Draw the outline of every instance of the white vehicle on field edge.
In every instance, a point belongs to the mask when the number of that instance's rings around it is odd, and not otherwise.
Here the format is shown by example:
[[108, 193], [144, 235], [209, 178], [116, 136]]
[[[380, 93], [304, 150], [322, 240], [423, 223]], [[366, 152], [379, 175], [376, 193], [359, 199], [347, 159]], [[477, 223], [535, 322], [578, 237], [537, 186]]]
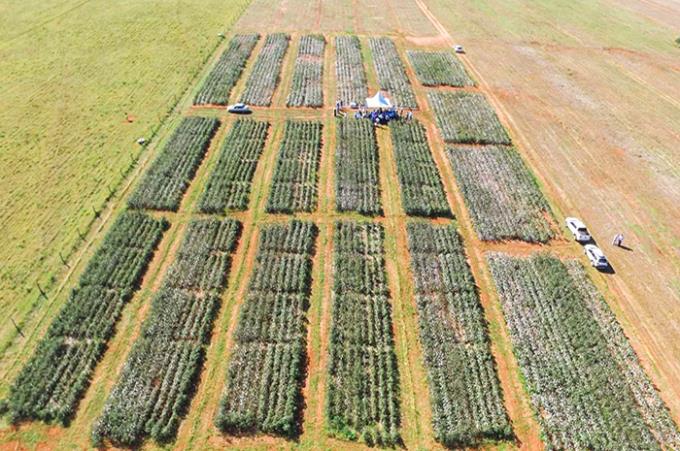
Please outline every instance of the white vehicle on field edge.
[[232, 105], [228, 106], [227, 111], [231, 113], [238, 114], [249, 114], [252, 112], [248, 106], [244, 103], [237, 103]]
[[587, 242], [591, 240], [591, 236], [587, 228], [583, 222], [579, 219], [574, 217], [567, 217], [565, 221], [567, 227], [570, 231], [577, 242], [583, 243]]
[[598, 269], [605, 269], [609, 267], [609, 264], [604, 254], [601, 249], [596, 246], [592, 244], [588, 244], [584, 246], [585, 253], [590, 261], [592, 266]]

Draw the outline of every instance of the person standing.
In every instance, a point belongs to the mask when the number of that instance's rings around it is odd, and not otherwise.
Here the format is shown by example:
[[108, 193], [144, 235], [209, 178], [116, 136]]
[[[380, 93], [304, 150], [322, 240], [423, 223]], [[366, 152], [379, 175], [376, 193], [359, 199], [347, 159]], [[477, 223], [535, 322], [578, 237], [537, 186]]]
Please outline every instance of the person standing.
[[614, 238], [612, 244], [615, 246], [621, 247], [623, 242], [624, 237], [623, 236], [621, 233], [617, 233]]

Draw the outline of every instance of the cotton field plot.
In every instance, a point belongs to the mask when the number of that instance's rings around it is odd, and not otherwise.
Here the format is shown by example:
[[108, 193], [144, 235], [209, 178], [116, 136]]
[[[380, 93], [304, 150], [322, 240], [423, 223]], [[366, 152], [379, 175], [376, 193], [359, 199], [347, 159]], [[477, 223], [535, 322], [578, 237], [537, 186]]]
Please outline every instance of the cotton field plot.
[[336, 53], [336, 62], [335, 66], [337, 90], [337, 99], [347, 105], [352, 103], [363, 104], [368, 94], [367, 81], [361, 51], [361, 43], [357, 36], [338, 36], [335, 41]]
[[378, 38], [370, 38], [369, 42], [376, 72], [382, 89], [387, 90], [390, 95], [393, 96], [395, 105], [402, 108], [416, 108], [418, 107], [413, 89], [406, 73], [405, 68], [394, 42], [390, 38], [384, 37]]
[[503, 397], [490, 348], [490, 342], [486, 323], [476, 286], [468, 265], [461, 241], [454, 226], [433, 226], [426, 223], [408, 223], [409, 249], [414, 280], [421, 342], [423, 346], [433, 409], [433, 426], [437, 440], [448, 447], [470, 447], [489, 439], [497, 440], [512, 439], [512, 431], [503, 402]]
[[323, 104], [323, 92], [322, 87], [323, 79], [323, 61], [326, 44], [324, 36], [320, 35], [305, 35], [301, 39], [296, 60], [291, 89], [287, 102], [287, 106], [292, 106], [321, 107]]
[[523, 161], [515, 149], [496, 146], [473, 147], [469, 146], [451, 146], [447, 151], [475, 229], [482, 240], [495, 241], [509, 239], [516, 239], [531, 242], [546, 242], [555, 235], [547, 219], [551, 217], [550, 209], [536, 182]]
[[407, 53], [408, 58], [415, 72], [419, 82], [425, 86], [445, 86], [458, 87], [473, 86], [474, 82], [467, 73], [465, 69], [456, 56], [449, 52], [430, 52], [410, 50]]
[[497, 286], [517, 357], [549, 447], [556, 449], [627, 449], [631, 447], [639, 449], [676, 449], [680, 444], [680, 433], [647, 379], [610, 309], [596, 291], [578, 263], [562, 261], [548, 254], [537, 254], [529, 258], [519, 258], [500, 253], [492, 253], [487, 256]]
[[194, 99], [194, 104], [199, 105], [227, 105], [230, 94], [234, 86], [239, 79], [249, 57], [259, 39], [259, 34], [243, 34], [234, 36], [230, 42], [229, 47], [223, 52], [215, 66], [209, 74], [200, 90], [196, 95]]
[[504, 144], [510, 144], [510, 139], [506, 131], [498, 119], [496, 114], [483, 95], [479, 93], [428, 91], [428, 99], [435, 112], [437, 124], [444, 140], [453, 143]]
[[290, 35], [282, 33], [276, 33], [268, 35], [254, 65], [253, 70], [247, 81], [245, 90], [240, 100], [245, 103], [258, 106], [270, 106], [273, 95], [280, 81], [280, 74], [283, 60], [289, 46]]
[[366, 120], [348, 119], [341, 119], [336, 122], [337, 138], [337, 143], [335, 160], [336, 164], [336, 208], [340, 211], [354, 211], [368, 215], [379, 215], [382, 211], [379, 178], [379, 161], [377, 145], [373, 124]]

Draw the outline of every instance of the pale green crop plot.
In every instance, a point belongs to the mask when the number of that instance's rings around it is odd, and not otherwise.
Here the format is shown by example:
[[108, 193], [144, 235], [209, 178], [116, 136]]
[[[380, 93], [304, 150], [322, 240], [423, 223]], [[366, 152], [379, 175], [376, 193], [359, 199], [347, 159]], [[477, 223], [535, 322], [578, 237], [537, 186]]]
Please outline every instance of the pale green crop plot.
[[[80, 244], [79, 231], [85, 235], [94, 217], [93, 208], [99, 210], [142, 150], [135, 142], [139, 136], [148, 136], [184, 92], [220, 42], [216, 34], [228, 29], [247, 4], [247, 0], [190, 2], [185, 0], [166, 2], [155, 0], [124, 0], [116, 2], [115, 8], [103, 0], [64, 2], [27, 0], [0, 4], [0, 181], [0, 262], [0, 311], [28, 331], [47, 301], [40, 300], [36, 280], [49, 296], [65, 268], [60, 259], [59, 252], [67, 261], [74, 248]], [[0, 327], [1, 373], [10, 360], [5, 353], [18, 332], [10, 321], [4, 321]]]

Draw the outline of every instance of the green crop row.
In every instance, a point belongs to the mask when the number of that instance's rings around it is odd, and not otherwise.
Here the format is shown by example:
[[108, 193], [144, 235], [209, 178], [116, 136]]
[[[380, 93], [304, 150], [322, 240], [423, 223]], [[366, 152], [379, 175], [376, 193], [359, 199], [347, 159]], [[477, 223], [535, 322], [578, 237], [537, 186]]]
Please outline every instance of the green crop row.
[[235, 334], [235, 345], [228, 368], [226, 386], [215, 420], [217, 427], [224, 432], [235, 433], [268, 433], [292, 437], [300, 433], [301, 409], [301, 390], [304, 380], [306, 353], [306, 314], [309, 304], [312, 265], [317, 229], [311, 222], [292, 221], [286, 224], [269, 225], [262, 229], [255, 265], [243, 306], [240, 313]]
[[207, 185], [198, 205], [198, 211], [205, 213], [220, 213], [230, 209], [237, 210], [243, 210], [247, 209], [251, 190], [252, 180], [266, 141], [269, 128], [268, 122], [245, 119], [239, 119], [235, 123], [227, 136], [221, 149], [220, 155], [216, 165], [208, 180]]
[[45, 337], [41, 340], [35, 353], [23, 368], [11, 387], [9, 396], [5, 403], [11, 420], [36, 419], [66, 423], [72, 418], [82, 395], [89, 386], [92, 374], [106, 347], [125, 304], [136, 290], [168, 223], [163, 219], [156, 220], [140, 212], [125, 212], [116, 221], [106, 236], [102, 244], [92, 257], [80, 279], [79, 286], [71, 292], [69, 299], [51, 324]]
[[192, 397], [196, 382], [202, 368], [205, 350], [210, 338], [213, 322], [220, 305], [220, 296], [226, 286], [231, 260], [240, 234], [241, 224], [234, 220], [203, 219], [191, 222], [173, 263], [165, 276], [162, 287], [153, 299], [150, 313], [143, 323], [140, 337], [135, 342], [119, 377], [107, 399], [102, 413], [94, 425], [92, 436], [95, 445], [99, 446], [106, 440], [116, 445], [135, 446], [148, 436], [161, 443], [173, 439]]
[[460, 238], [454, 225], [438, 226], [420, 222], [407, 224], [412, 273], [414, 280], [420, 335], [428, 377], [432, 410], [432, 421], [436, 439], [446, 446], [460, 448], [476, 446], [487, 440], [512, 440], [512, 430], [503, 402], [503, 396], [490, 348], [490, 341], [480, 300]]
[[185, 117], [163, 148], [160, 154], [152, 164], [129, 199], [127, 204], [132, 208], [177, 211], [183, 196], [192, 181], [196, 171], [209, 147], [212, 138], [219, 126], [219, 121], [213, 118], [193, 117]]

